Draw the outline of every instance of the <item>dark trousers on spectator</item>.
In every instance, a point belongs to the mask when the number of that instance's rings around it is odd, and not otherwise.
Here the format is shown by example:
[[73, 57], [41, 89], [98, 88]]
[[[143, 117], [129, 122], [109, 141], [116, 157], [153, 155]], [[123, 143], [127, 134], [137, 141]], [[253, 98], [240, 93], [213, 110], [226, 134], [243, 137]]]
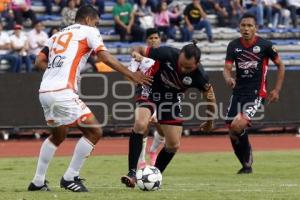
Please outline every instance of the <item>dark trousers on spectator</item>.
[[27, 72], [31, 72], [33, 68], [32, 60], [31, 59], [29, 55], [23, 56], [16, 54], [18, 55], [16, 55], [18, 59], [17, 66], [15, 72], [19, 72], [21, 71], [21, 67], [24, 62], [26, 71]]
[[12, 54], [4, 54], [0, 55], [0, 63], [3, 60], [7, 60], [9, 62], [10, 66], [10, 67], [9, 71], [12, 72], [16, 72], [16, 71], [18, 67], [18, 57], [16, 55]]
[[[209, 41], [212, 41], [213, 37], [212, 30], [210, 23], [206, 20], [200, 20], [198, 23], [192, 24], [194, 28], [194, 30], [200, 30], [204, 28]], [[182, 31], [181, 33], [182, 35], [182, 39], [185, 43], [185, 41], [190, 41], [192, 40], [193, 32], [191, 32], [189, 31], [187, 26], [185, 26]]]
[[291, 14], [292, 23], [294, 28], [297, 28], [298, 24], [297, 23], [297, 15], [300, 15], [300, 8], [295, 6], [289, 6], [288, 9], [290, 10]]
[[156, 28], [161, 32], [163, 32], [163, 33], [167, 38], [165, 39], [171, 39], [175, 40], [176, 38], [176, 31], [174, 27], [175, 26], [160, 26]]
[[[134, 42], [143, 42], [144, 40], [145, 30], [143, 29], [139, 26], [135, 24], [134, 24], [131, 29], [131, 34], [133, 43]], [[120, 40], [121, 42], [125, 42], [126, 41], [126, 37], [127, 33], [126, 29], [121, 26], [115, 25], [116, 34], [117, 32], [120, 36]]]

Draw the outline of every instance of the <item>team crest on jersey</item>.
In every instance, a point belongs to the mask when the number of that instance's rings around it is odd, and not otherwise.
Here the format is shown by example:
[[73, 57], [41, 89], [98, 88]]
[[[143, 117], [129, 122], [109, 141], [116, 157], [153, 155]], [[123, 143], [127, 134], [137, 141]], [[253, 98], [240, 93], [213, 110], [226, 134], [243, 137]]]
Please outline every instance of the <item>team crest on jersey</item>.
[[253, 49], [254, 54], [255, 53], [259, 53], [261, 50], [262, 49], [258, 46], [254, 46]]
[[182, 82], [186, 85], [191, 85], [192, 83], [192, 78], [187, 76], [185, 77], [184, 77]]

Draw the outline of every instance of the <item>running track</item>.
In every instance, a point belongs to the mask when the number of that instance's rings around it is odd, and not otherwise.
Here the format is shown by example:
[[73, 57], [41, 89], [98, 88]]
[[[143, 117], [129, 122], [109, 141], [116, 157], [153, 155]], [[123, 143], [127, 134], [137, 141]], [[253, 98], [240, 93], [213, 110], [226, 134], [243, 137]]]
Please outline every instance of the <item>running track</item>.
[[[183, 137], [181, 141], [181, 147], [180, 152], [188, 153], [197, 152], [219, 152], [232, 151], [231, 145], [229, 140], [227, 136], [191, 136], [187, 137]], [[270, 136], [262, 135], [250, 135], [250, 140], [252, 144], [254, 151], [286, 150], [300, 150], [300, 137], [296, 137], [295, 135], [268, 135]], [[30, 140], [26, 141], [18, 140], [13, 140], [9, 141], [0, 141], [0, 157], [22, 157], [24, 156], [29, 157], [34, 156], [38, 156], [40, 145], [41, 147], [42, 140]], [[110, 154], [123, 155], [127, 154], [128, 150], [128, 138], [104, 138], [97, 144], [95, 150], [93, 151], [93, 155], [106, 155]], [[77, 139], [68, 139], [61, 145], [55, 155], [64, 156], [68, 156], [72, 155]], [[149, 140], [151, 141], [151, 137]]]

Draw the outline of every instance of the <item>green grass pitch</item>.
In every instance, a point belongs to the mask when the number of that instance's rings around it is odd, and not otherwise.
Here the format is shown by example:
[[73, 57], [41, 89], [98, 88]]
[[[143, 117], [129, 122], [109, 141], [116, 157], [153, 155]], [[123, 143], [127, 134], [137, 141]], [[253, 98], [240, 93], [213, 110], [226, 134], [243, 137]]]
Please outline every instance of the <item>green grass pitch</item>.
[[212, 199], [229, 200], [277, 200], [300, 199], [300, 151], [283, 151], [281, 152], [255, 152], [254, 157], [255, 161], [254, 166], [254, 173], [250, 175], [235, 175], [240, 166], [233, 154], [234, 153], [206, 153], [188, 154], [178, 153], [173, 160], [163, 175], [163, 184], [161, 190], [152, 192], [142, 192], [138, 188], [132, 189], [125, 188], [120, 182], [120, 176], [126, 173], [127, 165], [127, 156], [93, 156], [88, 159], [80, 175], [86, 179], [85, 185], [90, 189], [89, 193], [78, 194], [63, 190], [59, 186], [59, 180], [66, 169], [71, 157], [57, 157], [50, 164], [47, 176], [52, 192], [26, 192], [27, 187], [34, 174], [37, 158], [0, 158], [0, 200], [81, 200], [86, 199], [93, 200], [97, 199], [102, 200], [112, 200], [135, 199], [145, 200], [149, 199], [169, 200], [173, 199], [180, 200], [208, 200]]

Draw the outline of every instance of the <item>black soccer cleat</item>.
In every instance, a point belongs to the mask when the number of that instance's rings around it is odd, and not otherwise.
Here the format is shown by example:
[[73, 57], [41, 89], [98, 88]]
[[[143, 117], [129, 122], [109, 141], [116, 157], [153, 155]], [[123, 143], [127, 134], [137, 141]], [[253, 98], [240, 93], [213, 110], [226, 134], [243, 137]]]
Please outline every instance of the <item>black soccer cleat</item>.
[[243, 167], [236, 173], [239, 174], [251, 174], [253, 172], [252, 167]]
[[88, 192], [88, 190], [83, 184], [84, 179], [82, 179], [77, 176], [75, 176], [73, 181], [66, 181], [62, 176], [60, 183], [60, 187], [73, 192]]
[[134, 188], [136, 183], [136, 172], [134, 170], [130, 170], [127, 175], [121, 177], [121, 183], [125, 184], [126, 186], [127, 187]]
[[33, 182], [30, 183], [27, 190], [30, 191], [50, 191], [52, 190], [48, 187], [47, 183], [48, 185], [48, 181], [46, 179], [44, 182], [44, 185], [40, 186], [36, 186]]

